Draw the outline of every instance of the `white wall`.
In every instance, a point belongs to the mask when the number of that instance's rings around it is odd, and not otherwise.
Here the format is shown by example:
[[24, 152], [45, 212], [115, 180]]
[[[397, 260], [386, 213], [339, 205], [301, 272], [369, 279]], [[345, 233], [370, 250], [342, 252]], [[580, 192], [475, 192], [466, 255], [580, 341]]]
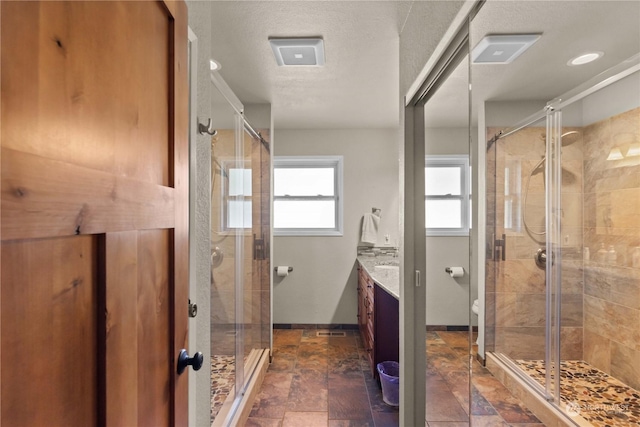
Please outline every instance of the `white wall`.
[[[195, 288], [190, 290], [190, 299], [198, 305], [198, 315], [189, 321], [189, 327], [195, 329], [195, 334], [190, 333], [190, 339], [195, 335], [195, 342], [190, 342], [189, 349], [191, 355], [196, 351], [202, 352], [205, 361], [210, 360], [210, 314], [209, 310], [210, 290], [210, 247], [209, 230], [210, 194], [209, 184], [210, 174], [210, 159], [211, 153], [210, 138], [198, 135], [196, 139], [196, 243], [195, 241], [196, 253], [191, 255], [196, 257]], [[211, 29], [207, 17], [210, 16], [211, 3], [199, 1], [187, 1], [189, 26], [197, 36], [198, 59], [197, 82], [197, 116], [206, 123], [206, 119], [211, 117], [211, 86], [208, 63], [211, 53]], [[190, 425], [210, 425], [210, 365], [206, 362], [200, 371], [189, 370], [190, 392]]]
[[[469, 258], [469, 244], [470, 240], [468, 236], [427, 236], [426, 241], [427, 264], [426, 277], [427, 294], [426, 313], [426, 325], [469, 325], [470, 293]], [[426, 144], [425, 149], [426, 155], [440, 155], [469, 154], [469, 130], [465, 128], [426, 128], [425, 133]], [[465, 277], [453, 279], [443, 270], [450, 266], [462, 266], [466, 272]]]
[[382, 246], [384, 234], [390, 234], [392, 244], [397, 244], [398, 232], [398, 131], [392, 129], [280, 130], [274, 130], [274, 152], [275, 156], [308, 155], [342, 155], [344, 159], [344, 235], [340, 237], [294, 237], [276, 236], [273, 241], [274, 265], [290, 265], [295, 270], [285, 278], [275, 277], [274, 282], [274, 324], [356, 324], [357, 304], [357, 272], [355, 266], [362, 216], [374, 206], [382, 209], [378, 240]]

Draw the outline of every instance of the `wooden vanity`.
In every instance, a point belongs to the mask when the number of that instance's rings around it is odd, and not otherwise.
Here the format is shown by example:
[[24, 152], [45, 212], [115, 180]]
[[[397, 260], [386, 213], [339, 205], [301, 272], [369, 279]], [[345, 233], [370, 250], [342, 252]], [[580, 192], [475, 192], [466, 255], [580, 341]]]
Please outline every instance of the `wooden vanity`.
[[376, 367], [378, 363], [385, 361], [399, 361], [399, 306], [398, 295], [393, 292], [394, 286], [397, 290], [397, 275], [395, 276], [396, 284], [391, 283], [394, 279], [393, 274], [371, 275], [367, 268], [373, 268], [373, 263], [358, 261], [358, 325], [374, 378], [378, 376]]

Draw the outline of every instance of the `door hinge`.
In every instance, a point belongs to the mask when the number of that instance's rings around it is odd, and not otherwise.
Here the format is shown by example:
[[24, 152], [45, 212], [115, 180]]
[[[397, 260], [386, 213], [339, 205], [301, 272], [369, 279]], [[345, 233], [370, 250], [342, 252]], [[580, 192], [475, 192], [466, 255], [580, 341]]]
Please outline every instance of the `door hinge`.
[[197, 304], [193, 303], [192, 304], [190, 299], [189, 298], [188, 307], [188, 314], [190, 318], [195, 318], [197, 314]]

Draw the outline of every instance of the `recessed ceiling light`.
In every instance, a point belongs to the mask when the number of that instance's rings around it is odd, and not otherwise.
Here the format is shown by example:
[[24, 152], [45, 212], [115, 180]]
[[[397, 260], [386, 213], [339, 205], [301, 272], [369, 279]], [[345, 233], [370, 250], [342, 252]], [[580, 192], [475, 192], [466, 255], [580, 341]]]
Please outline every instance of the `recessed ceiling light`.
[[217, 71], [221, 69], [222, 68], [221, 64], [217, 61], [213, 59], [210, 59], [210, 70], [213, 71]]
[[573, 66], [586, 64], [594, 61], [602, 57], [605, 53], [597, 51], [599, 52], [590, 52], [579, 56], [572, 59], [566, 63], [570, 66]]
[[270, 38], [269, 40], [278, 65], [281, 66], [320, 66], [325, 64], [323, 40], [320, 38]]

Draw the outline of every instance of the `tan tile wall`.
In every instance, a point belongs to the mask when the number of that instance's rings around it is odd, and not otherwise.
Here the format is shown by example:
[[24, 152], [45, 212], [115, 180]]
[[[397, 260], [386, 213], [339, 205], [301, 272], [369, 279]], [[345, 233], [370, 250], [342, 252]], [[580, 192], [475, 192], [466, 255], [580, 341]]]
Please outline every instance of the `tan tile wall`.
[[[585, 127], [584, 132], [585, 151], [584, 155], [585, 185], [585, 240], [584, 245], [590, 249], [590, 260], [585, 263], [584, 330], [584, 360], [635, 388], [640, 390], [640, 265], [632, 263], [635, 248], [640, 247], [640, 156], [629, 157], [619, 160], [606, 160], [611, 148], [618, 147], [624, 156], [632, 144], [640, 144], [640, 107]], [[611, 245], [615, 250], [615, 260], [608, 260], [600, 258], [598, 251], [603, 245], [607, 250]]]

